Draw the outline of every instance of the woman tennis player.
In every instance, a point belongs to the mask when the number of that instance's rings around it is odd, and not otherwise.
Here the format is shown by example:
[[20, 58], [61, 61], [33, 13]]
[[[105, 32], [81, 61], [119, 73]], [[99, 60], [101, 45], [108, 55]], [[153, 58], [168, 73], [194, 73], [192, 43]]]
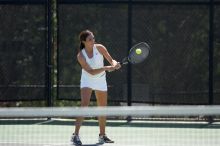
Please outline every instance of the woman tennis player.
[[[77, 59], [82, 68], [81, 81], [80, 80], [81, 96], [81, 106], [87, 106], [89, 105], [92, 92], [94, 89], [96, 95], [97, 103], [98, 106], [107, 106], [107, 93], [106, 72], [104, 71], [113, 71], [118, 69], [121, 67], [120, 63], [119, 63], [113, 59], [104, 46], [100, 44], [96, 44], [95, 41], [94, 35], [91, 31], [87, 30], [81, 32], [79, 36], [80, 42], [79, 52], [77, 56]], [[105, 132], [106, 122], [106, 117], [102, 116], [103, 117], [98, 117], [99, 123], [100, 132], [99, 137], [99, 143], [112, 143], [115, 141], [110, 140], [107, 136]], [[75, 131], [72, 136], [71, 141], [76, 145], [82, 145], [82, 143], [79, 137], [79, 132], [81, 124], [82, 123], [84, 118], [79, 116], [76, 120], [75, 127]], [[111, 64], [108, 66], [104, 66], [104, 58]]]

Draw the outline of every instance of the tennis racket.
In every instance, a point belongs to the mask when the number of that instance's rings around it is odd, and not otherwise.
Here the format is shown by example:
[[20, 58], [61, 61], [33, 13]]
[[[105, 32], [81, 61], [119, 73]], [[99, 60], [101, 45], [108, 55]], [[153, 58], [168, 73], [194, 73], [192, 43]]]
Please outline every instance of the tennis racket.
[[137, 44], [132, 47], [129, 52], [129, 55], [123, 59], [120, 63], [121, 65], [125, 65], [129, 63], [134, 64], [140, 63], [144, 61], [148, 56], [150, 52], [150, 48], [148, 44], [145, 42], [141, 42]]

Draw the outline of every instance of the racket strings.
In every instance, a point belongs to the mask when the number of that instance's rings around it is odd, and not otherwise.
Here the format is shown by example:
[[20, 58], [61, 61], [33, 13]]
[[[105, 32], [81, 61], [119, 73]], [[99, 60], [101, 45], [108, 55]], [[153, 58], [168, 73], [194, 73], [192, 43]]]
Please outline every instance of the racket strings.
[[[147, 57], [149, 54], [149, 46], [145, 43], [140, 43], [136, 45], [131, 49], [128, 59], [130, 63], [131, 62], [133, 64], [140, 63], [144, 61]], [[141, 53], [139, 54], [136, 53], [136, 50], [139, 49], [141, 50]]]

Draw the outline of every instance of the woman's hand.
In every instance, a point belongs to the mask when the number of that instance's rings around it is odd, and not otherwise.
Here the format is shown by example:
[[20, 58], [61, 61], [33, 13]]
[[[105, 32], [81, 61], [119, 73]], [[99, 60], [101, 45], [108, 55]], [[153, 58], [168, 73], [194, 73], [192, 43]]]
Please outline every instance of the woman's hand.
[[121, 68], [121, 66], [120, 62], [118, 62], [115, 60], [113, 60], [112, 67], [113, 65], [116, 70], [117, 70]]
[[121, 68], [121, 66], [120, 62], [117, 62], [116, 66], [115, 64], [115, 69], [117, 70]]
[[115, 66], [105, 66], [105, 70], [109, 72], [111, 72], [115, 70], [116, 69]]
[[109, 72], [111, 72], [117, 70], [121, 68], [121, 65], [118, 61], [115, 65], [111, 66], [106, 66], [106, 70]]

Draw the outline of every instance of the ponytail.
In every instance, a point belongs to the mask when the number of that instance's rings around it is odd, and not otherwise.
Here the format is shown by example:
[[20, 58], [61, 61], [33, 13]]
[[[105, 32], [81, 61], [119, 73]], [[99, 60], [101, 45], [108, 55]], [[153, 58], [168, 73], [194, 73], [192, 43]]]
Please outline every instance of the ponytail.
[[85, 46], [81, 41], [79, 47], [78, 51], [80, 52]]

